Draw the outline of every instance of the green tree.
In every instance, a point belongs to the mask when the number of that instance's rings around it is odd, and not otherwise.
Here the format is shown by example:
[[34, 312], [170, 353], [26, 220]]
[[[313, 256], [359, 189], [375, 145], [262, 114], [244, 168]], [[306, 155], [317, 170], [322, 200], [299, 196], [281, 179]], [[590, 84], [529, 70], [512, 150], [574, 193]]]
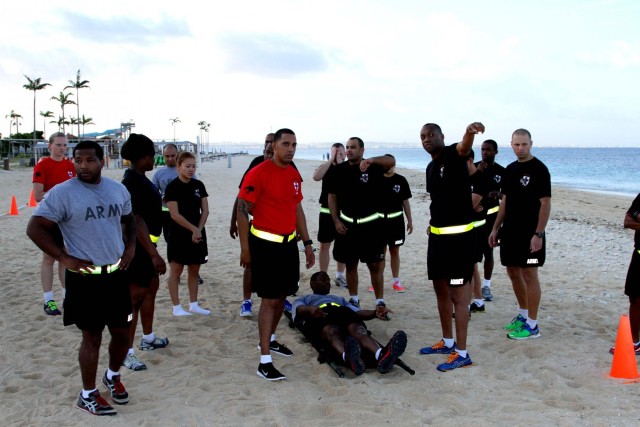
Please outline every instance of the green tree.
[[61, 106], [62, 115], [58, 121], [60, 131], [60, 124], [62, 124], [62, 132], [66, 134], [66, 125], [71, 124], [65, 120], [65, 105], [76, 104], [74, 100], [68, 99], [74, 94], [70, 93], [65, 93], [61, 91], [59, 96], [54, 96], [50, 98], [59, 102]]
[[84, 113], [81, 118], [80, 122], [82, 125], [82, 137], [84, 138], [85, 131], [84, 129], [85, 125], [94, 125], [95, 123], [93, 122], [91, 117], [85, 117]]
[[26, 75], [23, 76], [28, 80], [28, 83], [23, 85], [25, 89], [33, 91], [33, 142], [35, 147], [36, 139], [36, 92], [44, 89], [48, 86], [52, 86], [48, 83], [43, 83], [40, 78], [31, 78]]
[[[78, 119], [80, 117], [79, 102], [80, 104], [79, 97], [79, 89], [84, 88], [91, 88], [88, 86], [89, 80], [81, 80], [81, 73], [80, 68], [77, 72], [76, 81], [69, 80], [70, 85], [65, 87], [64, 90], [69, 89], [76, 89], [76, 97], [77, 115]], [[81, 122], [79, 120], [77, 121], [78, 127], [78, 136], [80, 136], [80, 126]]]
[[47, 138], [46, 129], [46, 119], [48, 118], [52, 118], [54, 117], [54, 113], [51, 111], [45, 111], [47, 112], [40, 111], [39, 115], [43, 117], [43, 135], [45, 139]]
[[70, 122], [63, 116], [58, 116], [57, 120], [50, 121], [50, 123], [57, 124], [58, 126], [58, 131], [64, 133], [64, 130], [66, 125], [70, 125]]
[[11, 130], [14, 125], [16, 126], [16, 134], [19, 133], [19, 123], [20, 125], [19, 119], [23, 117], [22, 116], [14, 111], [15, 110], [11, 110], [10, 114], [4, 116], [10, 120], [10, 127], [9, 138], [11, 138]]
[[176, 124], [181, 122], [181, 121], [178, 117], [169, 119], [173, 126], [174, 132], [173, 142], [177, 141], [176, 140], [175, 133]]

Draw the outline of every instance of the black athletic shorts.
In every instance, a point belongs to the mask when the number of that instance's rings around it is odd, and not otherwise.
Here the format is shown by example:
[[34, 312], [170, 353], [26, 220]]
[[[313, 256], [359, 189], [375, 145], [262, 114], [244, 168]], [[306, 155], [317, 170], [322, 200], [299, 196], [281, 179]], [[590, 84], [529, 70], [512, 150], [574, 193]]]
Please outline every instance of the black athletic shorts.
[[[486, 219], [486, 223], [483, 227], [485, 233], [484, 240], [481, 244], [482, 252], [484, 258], [491, 257], [492, 259], [493, 253], [493, 247], [490, 246], [488, 240], [494, 226], [497, 215], [497, 213], [493, 213], [495, 214], [488, 215]], [[482, 259], [479, 260], [482, 261]]]
[[382, 221], [382, 227], [385, 238], [385, 245], [388, 245], [390, 247], [394, 247], [403, 245], [405, 241], [405, 225], [404, 214], [394, 218], [383, 218], [379, 221]]
[[162, 214], [162, 233], [164, 237], [165, 243], [167, 243], [168, 245], [172, 219], [171, 221], [171, 216], [169, 211], [164, 211], [163, 209]]
[[152, 259], [141, 244], [137, 240], [136, 245], [135, 255], [127, 271], [129, 275], [130, 280], [135, 283], [140, 287], [145, 288], [149, 287], [153, 278], [158, 276], [152, 261]]
[[474, 236], [473, 229], [467, 232], [456, 234], [439, 235], [432, 233], [429, 234], [427, 259], [428, 277], [431, 280], [440, 280], [445, 279], [449, 280], [449, 285], [454, 286], [462, 285], [470, 281], [473, 273], [473, 254]]
[[488, 237], [486, 233], [486, 224], [475, 228], [471, 231], [474, 235], [473, 254], [472, 258], [474, 263], [482, 262], [483, 257], [483, 253], [485, 246], [488, 246]]
[[340, 330], [343, 338], [349, 335], [348, 326], [353, 323], [365, 326], [364, 322], [361, 319], [356, 312], [347, 307], [341, 306], [328, 305], [322, 309], [327, 315], [321, 318], [312, 318], [305, 321], [305, 328], [312, 337], [322, 338], [322, 330], [328, 325], [336, 325]]
[[167, 247], [167, 258], [169, 262], [175, 262], [182, 265], [201, 265], [207, 263], [208, 259], [208, 252], [206, 230], [202, 229], [202, 240], [196, 244], [191, 241], [192, 233], [187, 229], [174, 224], [169, 236], [169, 241]]
[[501, 264], [506, 267], [520, 267], [524, 268], [531, 267], [543, 267], [546, 256], [546, 237], [543, 238], [542, 247], [539, 251], [532, 253], [530, 249], [531, 239], [534, 233], [528, 234], [518, 234], [504, 230], [500, 235], [500, 250]]
[[319, 215], [318, 229], [317, 240], [322, 243], [330, 243], [334, 241], [336, 237], [337, 233], [335, 227], [332, 217], [330, 213], [326, 213], [320, 212]]
[[637, 249], [634, 249], [628, 271], [626, 278], [625, 287], [625, 295], [632, 297], [640, 297], [640, 254]]
[[379, 219], [363, 224], [344, 223], [348, 229], [346, 235], [337, 234], [333, 250], [333, 256], [336, 261], [348, 264], [356, 263], [359, 261], [365, 263], [384, 261], [384, 249], [385, 245], [384, 236], [382, 232], [382, 221]]
[[273, 242], [259, 238], [249, 232], [249, 246], [251, 258], [251, 283], [252, 291], [262, 298], [273, 299], [283, 298], [297, 293], [300, 273], [299, 251], [296, 238], [288, 242], [280, 243]]
[[118, 270], [110, 274], [85, 274], [77, 273], [66, 270], [65, 278], [66, 292], [63, 308], [63, 322], [65, 326], [75, 324], [80, 330], [97, 331], [102, 331], [105, 326], [120, 328], [130, 327], [132, 313], [131, 298], [129, 288], [129, 278], [126, 271]]

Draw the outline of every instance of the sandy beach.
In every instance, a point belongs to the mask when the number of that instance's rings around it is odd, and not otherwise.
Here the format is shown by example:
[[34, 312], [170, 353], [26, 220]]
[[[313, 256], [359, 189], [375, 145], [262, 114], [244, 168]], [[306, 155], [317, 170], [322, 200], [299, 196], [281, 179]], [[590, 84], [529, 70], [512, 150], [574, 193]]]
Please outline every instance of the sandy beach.
[[[43, 313], [39, 269], [42, 255], [24, 233], [33, 208], [21, 207], [19, 216], [0, 216], [0, 249], [3, 307], [0, 317], [0, 426], [82, 425], [183, 426], [234, 425], [418, 425], [585, 425], [589, 426], [638, 425], [640, 385], [609, 378], [612, 358], [607, 349], [615, 342], [619, 318], [629, 307], [622, 290], [633, 245], [633, 233], [621, 227], [632, 198], [553, 187], [551, 220], [547, 229], [547, 263], [539, 270], [543, 292], [539, 320], [541, 339], [522, 341], [508, 340], [502, 326], [516, 314], [516, 301], [497, 251], [492, 287], [495, 300], [487, 303], [487, 311], [471, 316], [468, 350], [475, 365], [443, 374], [435, 368], [446, 356], [419, 356], [418, 349], [441, 338], [435, 295], [426, 273], [426, 230], [429, 219], [429, 201], [422, 171], [398, 170], [411, 183], [414, 230], [401, 250], [401, 278], [408, 291], [399, 295], [391, 289], [389, 268], [385, 273], [385, 300], [394, 313], [391, 322], [369, 321], [374, 336], [384, 344], [397, 329], [405, 330], [410, 340], [403, 360], [417, 372], [413, 377], [397, 367], [384, 377], [372, 370], [356, 378], [349, 371], [342, 380], [326, 365], [317, 364], [315, 350], [283, 319], [278, 330], [278, 339], [294, 351], [294, 358], [273, 357], [276, 365], [288, 378], [275, 384], [257, 377], [257, 317], [240, 318], [242, 269], [239, 265], [239, 243], [228, 234], [230, 214], [240, 178], [253, 156], [234, 157], [229, 169], [226, 160], [204, 163], [197, 173], [207, 188], [211, 213], [207, 225], [210, 262], [201, 268], [200, 306], [213, 310], [210, 316], [173, 317], [164, 275], [156, 303], [155, 333], [172, 341], [166, 349], [136, 353], [149, 369], [135, 373], [122, 367], [123, 381], [132, 397], [129, 405], [117, 406], [117, 417], [94, 417], [76, 410], [75, 404], [81, 385], [77, 356], [81, 334], [75, 327], [63, 328], [61, 316], [51, 317]], [[12, 194], [23, 207], [29, 200], [32, 169], [0, 171], [0, 212], [8, 212]], [[320, 161], [297, 160], [303, 179], [304, 208], [314, 241], [317, 231], [320, 185], [310, 177]], [[360, 294], [363, 307], [373, 307], [374, 296], [368, 293], [368, 270], [360, 266]], [[319, 266], [304, 271], [303, 256], [300, 294], [309, 293], [309, 277]], [[106, 369], [108, 335], [105, 331], [98, 373]], [[109, 169], [103, 175], [120, 181], [124, 170]], [[55, 299], [61, 300], [60, 283], [54, 282]], [[185, 303], [187, 290], [181, 285], [180, 294]], [[336, 265], [332, 261], [329, 273], [333, 279]], [[166, 254], [166, 247], [160, 239], [160, 254]], [[346, 291], [334, 287], [334, 293], [346, 296]], [[254, 314], [260, 301], [254, 296]]]

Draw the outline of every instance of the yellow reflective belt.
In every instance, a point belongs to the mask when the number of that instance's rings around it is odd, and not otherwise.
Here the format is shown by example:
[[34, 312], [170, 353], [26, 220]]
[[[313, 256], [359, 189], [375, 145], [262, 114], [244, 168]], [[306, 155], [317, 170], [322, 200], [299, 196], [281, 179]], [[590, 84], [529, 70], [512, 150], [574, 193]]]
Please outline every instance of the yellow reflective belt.
[[491, 208], [487, 211], [487, 215], [490, 215], [494, 213], [498, 212], [499, 208], [499, 206], [494, 206], [496, 207]]
[[395, 212], [387, 214], [380, 214], [380, 217], [385, 217], [390, 219], [398, 217], [402, 215], [403, 213], [403, 211], [397, 211], [399, 212]]
[[471, 230], [475, 227], [473, 222], [466, 225], [453, 226], [445, 227], [441, 227], [437, 228], [437, 227], [430, 226], [430, 232], [436, 234], [440, 235], [449, 234], [458, 234], [466, 232]]
[[329, 305], [337, 307], [340, 307], [341, 305], [334, 302], [330, 302], [332, 303], [324, 303], [320, 305], [319, 306], [320, 309], [322, 309], [328, 306]]
[[320, 210], [321, 213], [330, 214], [330, 209], [328, 208], [321, 207]]
[[640, 249], [637, 249], [637, 251], [640, 255]]
[[169, 212], [169, 208], [164, 206], [162, 206], [162, 211]]
[[350, 223], [352, 223], [354, 222], [353, 218], [351, 218], [345, 215], [341, 212], [340, 213], [340, 218]]
[[152, 235], [150, 234], [149, 236], [152, 243], [156, 244], [159, 240], [159, 236]]
[[[105, 274], [109, 274], [119, 269], [120, 262], [120, 258], [115, 264], [113, 264], [102, 266], [92, 266], [87, 268], [88, 274], [94, 274], [96, 275], [103, 274], [103, 269], [106, 269]], [[68, 270], [77, 273], [83, 274], [85, 273], [81, 271], [81, 272], [73, 270]]]
[[352, 218], [347, 216], [341, 212], [340, 213], [340, 218], [343, 219], [348, 222], [352, 223], [356, 222], [357, 224], [361, 224], [373, 221], [381, 217], [381, 213], [375, 213], [366, 217], [353, 220], [355, 219]]
[[482, 226], [486, 224], [486, 219], [484, 219], [482, 220], [473, 222], [473, 226], [474, 228]]
[[285, 237], [287, 242], [293, 240], [296, 236], [296, 232], [295, 230], [290, 234], [286, 236], [279, 235], [256, 229], [252, 224], [249, 231], [257, 237], [269, 241], [279, 243], [285, 242]]

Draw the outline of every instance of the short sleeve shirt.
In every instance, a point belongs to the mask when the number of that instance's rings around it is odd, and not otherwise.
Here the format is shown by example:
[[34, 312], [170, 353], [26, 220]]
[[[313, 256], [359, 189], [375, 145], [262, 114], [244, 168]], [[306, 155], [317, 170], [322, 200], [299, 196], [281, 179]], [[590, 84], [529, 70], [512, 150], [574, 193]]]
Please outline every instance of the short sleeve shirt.
[[[633, 215], [634, 212], [636, 212], [640, 211], [640, 194], [638, 194], [638, 195], [634, 200], [631, 206], [627, 212], [628, 214]], [[635, 232], [634, 239], [634, 244], [636, 249], [640, 249], [640, 230], [636, 230]]]
[[[485, 177], [476, 172], [476, 173], [470, 176], [472, 187], [472, 193], [482, 196], [482, 200], [480, 204], [482, 205], [482, 201], [484, 201], [488, 194], [487, 186], [487, 182]], [[487, 210], [483, 205], [484, 210], [480, 211], [473, 211], [473, 217], [474, 221], [478, 221], [486, 218]]]
[[65, 158], [60, 161], [56, 161], [49, 157], [45, 157], [34, 167], [33, 177], [32, 182], [43, 184], [45, 193], [47, 192], [56, 185], [59, 184], [76, 176], [75, 167], [72, 162]]
[[385, 170], [382, 166], [375, 164], [370, 165], [366, 171], [362, 172], [359, 164], [351, 164], [348, 162], [343, 162], [331, 170], [328, 176], [328, 185], [327, 190], [329, 194], [335, 194], [337, 199], [338, 209], [350, 218], [365, 218], [381, 211], [381, 199], [380, 195], [383, 190], [383, 182]]
[[551, 197], [551, 185], [550, 174], [547, 167], [535, 157], [525, 162], [515, 161], [506, 167], [505, 180], [502, 191], [507, 197], [504, 224], [505, 230], [519, 230], [527, 234], [533, 234], [537, 225], [541, 203], [540, 198]]
[[177, 178], [172, 181], [167, 185], [164, 198], [165, 202], [175, 201], [178, 205], [178, 212], [190, 223], [196, 226], [199, 224], [201, 215], [202, 199], [209, 196], [203, 183], [195, 178], [191, 179], [186, 183]]
[[283, 168], [278, 166], [272, 161], [265, 161], [248, 172], [237, 197], [253, 204], [252, 211], [254, 227], [260, 230], [280, 235], [287, 235], [296, 230], [297, 206], [303, 199], [302, 190], [302, 182], [299, 172], [290, 164]]
[[405, 177], [397, 173], [390, 177], [385, 176], [383, 180], [382, 207], [382, 213], [386, 213], [403, 212], [403, 201], [413, 197], [408, 183]]
[[122, 183], [130, 193], [133, 213], [141, 216], [145, 223], [150, 234], [156, 236], [160, 235], [162, 228], [162, 198], [160, 193], [156, 186], [144, 175], [138, 173], [130, 169], [126, 169]]
[[[499, 200], [489, 198], [488, 194], [493, 191], [502, 192], [503, 179], [505, 172], [505, 168], [497, 163], [494, 163], [482, 171], [478, 171], [473, 175], [478, 175], [484, 182], [485, 194], [482, 194], [483, 198], [481, 203], [485, 210], [486, 211], [499, 205]], [[478, 167], [479, 162], [474, 164]]]

